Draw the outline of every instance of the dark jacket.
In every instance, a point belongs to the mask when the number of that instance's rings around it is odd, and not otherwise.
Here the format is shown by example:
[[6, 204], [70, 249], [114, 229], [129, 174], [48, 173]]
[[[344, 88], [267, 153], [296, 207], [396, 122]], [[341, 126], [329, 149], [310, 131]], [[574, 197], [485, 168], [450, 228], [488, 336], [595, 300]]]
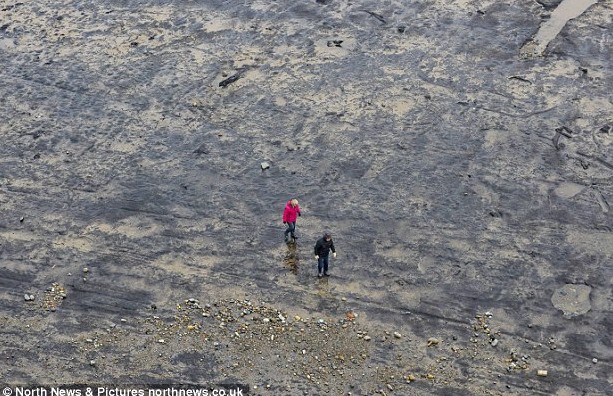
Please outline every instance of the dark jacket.
[[326, 241], [324, 237], [321, 237], [316, 243], [314, 249], [314, 254], [321, 257], [328, 257], [330, 250], [335, 253], [335, 249], [334, 244], [332, 238], [328, 241]]

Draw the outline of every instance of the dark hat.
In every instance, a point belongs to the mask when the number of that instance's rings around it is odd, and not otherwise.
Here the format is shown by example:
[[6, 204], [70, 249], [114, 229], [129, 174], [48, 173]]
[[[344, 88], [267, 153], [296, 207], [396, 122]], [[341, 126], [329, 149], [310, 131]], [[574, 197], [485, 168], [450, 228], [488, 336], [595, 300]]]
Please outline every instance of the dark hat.
[[325, 239], [330, 238], [332, 237], [330, 233], [328, 232], [324, 232], [323, 236], [324, 238]]

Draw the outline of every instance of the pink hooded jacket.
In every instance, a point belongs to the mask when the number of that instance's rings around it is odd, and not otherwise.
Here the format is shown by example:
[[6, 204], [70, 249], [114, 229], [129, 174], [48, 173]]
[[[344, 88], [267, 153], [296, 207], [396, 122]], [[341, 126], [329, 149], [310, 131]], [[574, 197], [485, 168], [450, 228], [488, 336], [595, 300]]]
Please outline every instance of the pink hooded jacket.
[[289, 200], [286, 205], [283, 214], [283, 222], [296, 222], [297, 218], [300, 214], [300, 206], [298, 205], [297, 204], [294, 208], [291, 204], [291, 200]]

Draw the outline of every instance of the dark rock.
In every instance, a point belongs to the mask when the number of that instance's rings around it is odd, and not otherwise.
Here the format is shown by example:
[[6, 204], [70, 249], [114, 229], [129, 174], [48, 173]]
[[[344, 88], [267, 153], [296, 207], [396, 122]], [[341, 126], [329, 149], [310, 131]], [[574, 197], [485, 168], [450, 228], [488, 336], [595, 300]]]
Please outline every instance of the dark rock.
[[234, 75], [233, 75], [223, 80], [219, 83], [219, 87], [225, 88], [227, 86], [237, 81], [241, 76], [241, 74], [239, 73]]

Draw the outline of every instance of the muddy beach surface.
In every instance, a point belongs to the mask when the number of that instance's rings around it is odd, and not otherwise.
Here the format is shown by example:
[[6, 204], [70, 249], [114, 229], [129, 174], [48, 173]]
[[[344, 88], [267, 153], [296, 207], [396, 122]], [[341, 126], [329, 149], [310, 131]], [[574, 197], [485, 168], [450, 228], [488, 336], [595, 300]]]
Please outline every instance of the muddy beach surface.
[[[613, 199], [613, 4], [609, 1], [577, 1], [561, 10], [558, 1], [244, 1], [44, 1], [0, 3], [0, 302], [0, 374], [5, 384], [245, 384], [253, 395], [374, 395], [605, 395], [613, 393], [613, 223], [610, 206]], [[318, 281], [312, 246], [325, 229], [332, 232], [338, 252], [329, 277]], [[283, 243], [282, 209], [290, 197], [298, 197], [302, 207], [296, 246]]]

